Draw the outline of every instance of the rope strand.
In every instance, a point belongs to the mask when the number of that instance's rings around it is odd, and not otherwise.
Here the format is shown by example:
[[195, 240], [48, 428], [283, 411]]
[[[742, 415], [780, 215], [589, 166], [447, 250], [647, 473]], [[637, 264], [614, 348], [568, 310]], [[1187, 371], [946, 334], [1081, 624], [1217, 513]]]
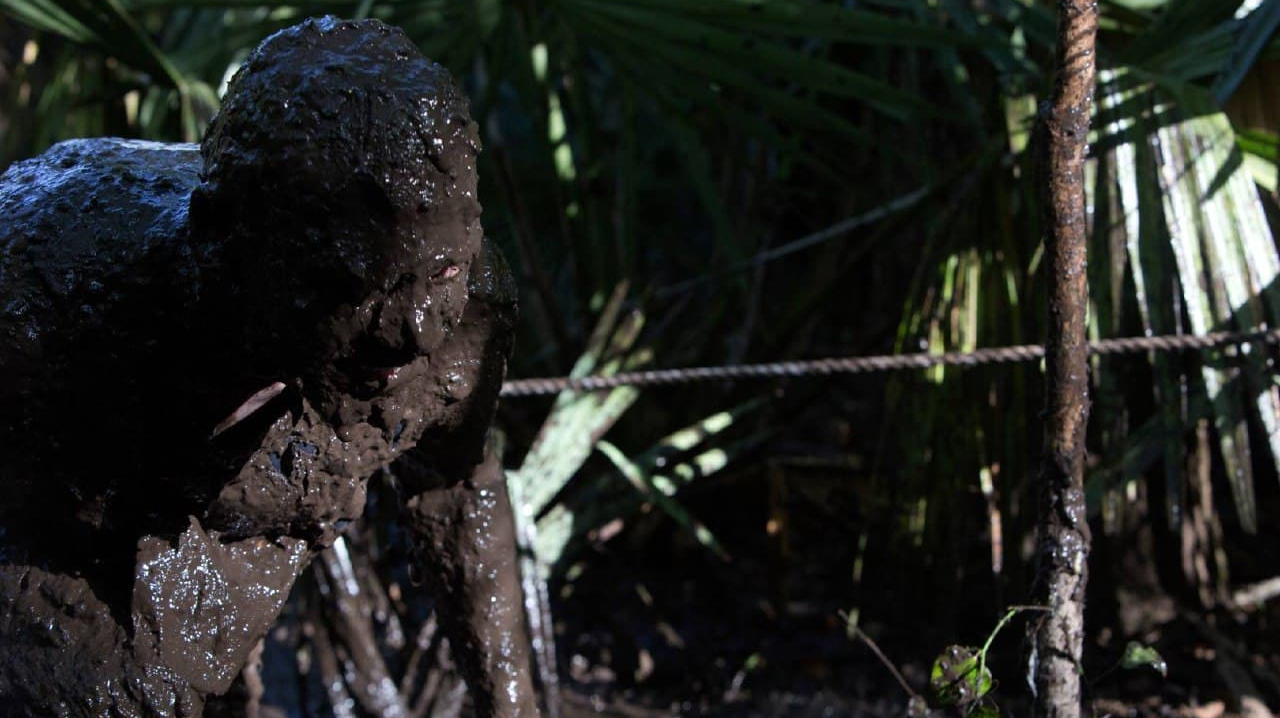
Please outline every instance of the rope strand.
[[[501, 392], [502, 397], [520, 397], [554, 394], [567, 390], [594, 391], [629, 386], [644, 387], [710, 381], [834, 375], [930, 368], [936, 366], [972, 367], [981, 365], [1039, 360], [1045, 355], [1043, 345], [1023, 345], [979, 349], [969, 352], [953, 352], [941, 354], [920, 353], [837, 358], [741, 365], [663, 369], [620, 373], [608, 376], [537, 378], [510, 380], [504, 383]], [[1280, 329], [1241, 333], [1221, 332], [1198, 335], [1174, 335], [1107, 339], [1089, 343], [1090, 354], [1102, 355], [1158, 351], [1166, 352], [1216, 348], [1252, 343], [1280, 344]]]

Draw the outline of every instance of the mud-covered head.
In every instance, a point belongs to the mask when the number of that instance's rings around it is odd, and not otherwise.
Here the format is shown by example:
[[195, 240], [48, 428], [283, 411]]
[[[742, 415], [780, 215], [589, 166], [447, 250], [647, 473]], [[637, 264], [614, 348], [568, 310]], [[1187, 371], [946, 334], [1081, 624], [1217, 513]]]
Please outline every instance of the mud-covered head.
[[266, 38], [236, 74], [201, 147], [204, 164], [202, 184], [192, 198], [192, 233], [217, 246], [225, 268], [228, 318], [241, 326], [253, 373], [289, 381], [296, 377], [321, 411], [358, 422], [385, 405], [401, 406], [414, 397], [393, 396], [428, 366], [430, 353], [450, 335], [466, 307], [466, 278], [481, 241], [475, 162], [480, 143], [466, 100], [443, 68], [425, 58], [401, 31], [377, 21], [351, 22], [327, 18], [304, 22]]

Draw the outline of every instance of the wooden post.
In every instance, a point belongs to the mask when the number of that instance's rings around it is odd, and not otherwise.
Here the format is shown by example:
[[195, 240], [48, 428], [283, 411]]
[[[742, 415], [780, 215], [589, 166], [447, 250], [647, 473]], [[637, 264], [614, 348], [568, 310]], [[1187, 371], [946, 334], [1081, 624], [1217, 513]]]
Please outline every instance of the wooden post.
[[1035, 632], [1033, 675], [1036, 693], [1035, 715], [1045, 718], [1077, 718], [1081, 715], [1080, 662], [1084, 632], [1085, 591], [1090, 540], [1083, 484], [1086, 427], [1089, 413], [1086, 319], [1088, 302], [1086, 220], [1083, 170], [1094, 90], [1098, 9], [1097, 0], [1059, 0], [1055, 87], [1049, 106], [1041, 114], [1042, 189], [1049, 295], [1046, 352], [1047, 411], [1040, 482], [1038, 599], [1050, 610]]

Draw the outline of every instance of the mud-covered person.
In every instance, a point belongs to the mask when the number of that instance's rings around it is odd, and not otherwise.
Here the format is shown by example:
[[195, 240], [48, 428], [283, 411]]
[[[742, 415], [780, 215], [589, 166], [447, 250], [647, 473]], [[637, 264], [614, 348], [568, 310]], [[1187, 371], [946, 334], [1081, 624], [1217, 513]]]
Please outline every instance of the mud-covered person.
[[199, 715], [208, 697], [225, 692], [280, 608], [300, 570], [363, 508], [366, 481], [374, 471], [398, 459], [408, 521], [480, 716], [533, 715], [509, 515], [499, 465], [483, 448], [509, 349], [515, 303], [500, 260], [482, 241], [475, 169], [479, 141], [464, 98], [441, 68], [425, 59], [401, 32], [374, 21], [354, 23], [325, 18], [287, 29], [263, 41], [236, 75], [201, 147], [105, 139], [70, 141], [9, 169], [0, 182], [0, 463], [0, 715]]

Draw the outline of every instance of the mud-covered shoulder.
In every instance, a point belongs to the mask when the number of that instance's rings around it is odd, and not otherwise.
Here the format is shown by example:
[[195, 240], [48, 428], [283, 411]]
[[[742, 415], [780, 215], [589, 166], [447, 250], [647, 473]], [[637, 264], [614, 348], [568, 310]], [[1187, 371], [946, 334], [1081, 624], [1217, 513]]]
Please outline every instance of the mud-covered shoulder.
[[9, 389], [24, 389], [13, 373], [32, 363], [57, 362], [83, 332], [106, 323], [115, 306], [136, 294], [153, 294], [154, 287], [173, 284], [176, 274], [195, 269], [185, 240], [188, 198], [198, 179], [200, 157], [196, 145], [174, 145], [106, 138], [62, 142], [38, 157], [14, 164], [0, 178], [0, 275], [0, 332], [5, 340], [0, 347], [0, 369], [11, 379], [2, 384]]
[[195, 145], [172, 145], [108, 138], [62, 142], [38, 157], [15, 164], [0, 177], [0, 351], [0, 442], [5, 447], [39, 445], [43, 451], [0, 451], [5, 500], [0, 512], [20, 511], [28, 492], [38, 484], [56, 485], [67, 476], [77, 476], [96, 487], [110, 484], [103, 474], [133, 472], [132, 462], [145, 453], [138, 445], [147, 407], [166, 391], [174, 393], [174, 348], [157, 342], [157, 337], [181, 336], [199, 290], [198, 262], [188, 241], [187, 214], [190, 193], [199, 180], [200, 158]]
[[0, 178], [0, 207], [10, 220], [0, 227], [0, 241], [6, 249], [6, 260], [12, 243], [23, 239], [31, 249], [43, 249], [43, 254], [32, 258], [66, 262], [93, 252], [130, 250], [173, 239], [172, 230], [185, 224], [188, 198], [199, 181], [200, 159], [197, 145], [160, 143], [114, 138], [65, 140], [36, 157], [13, 164]]

